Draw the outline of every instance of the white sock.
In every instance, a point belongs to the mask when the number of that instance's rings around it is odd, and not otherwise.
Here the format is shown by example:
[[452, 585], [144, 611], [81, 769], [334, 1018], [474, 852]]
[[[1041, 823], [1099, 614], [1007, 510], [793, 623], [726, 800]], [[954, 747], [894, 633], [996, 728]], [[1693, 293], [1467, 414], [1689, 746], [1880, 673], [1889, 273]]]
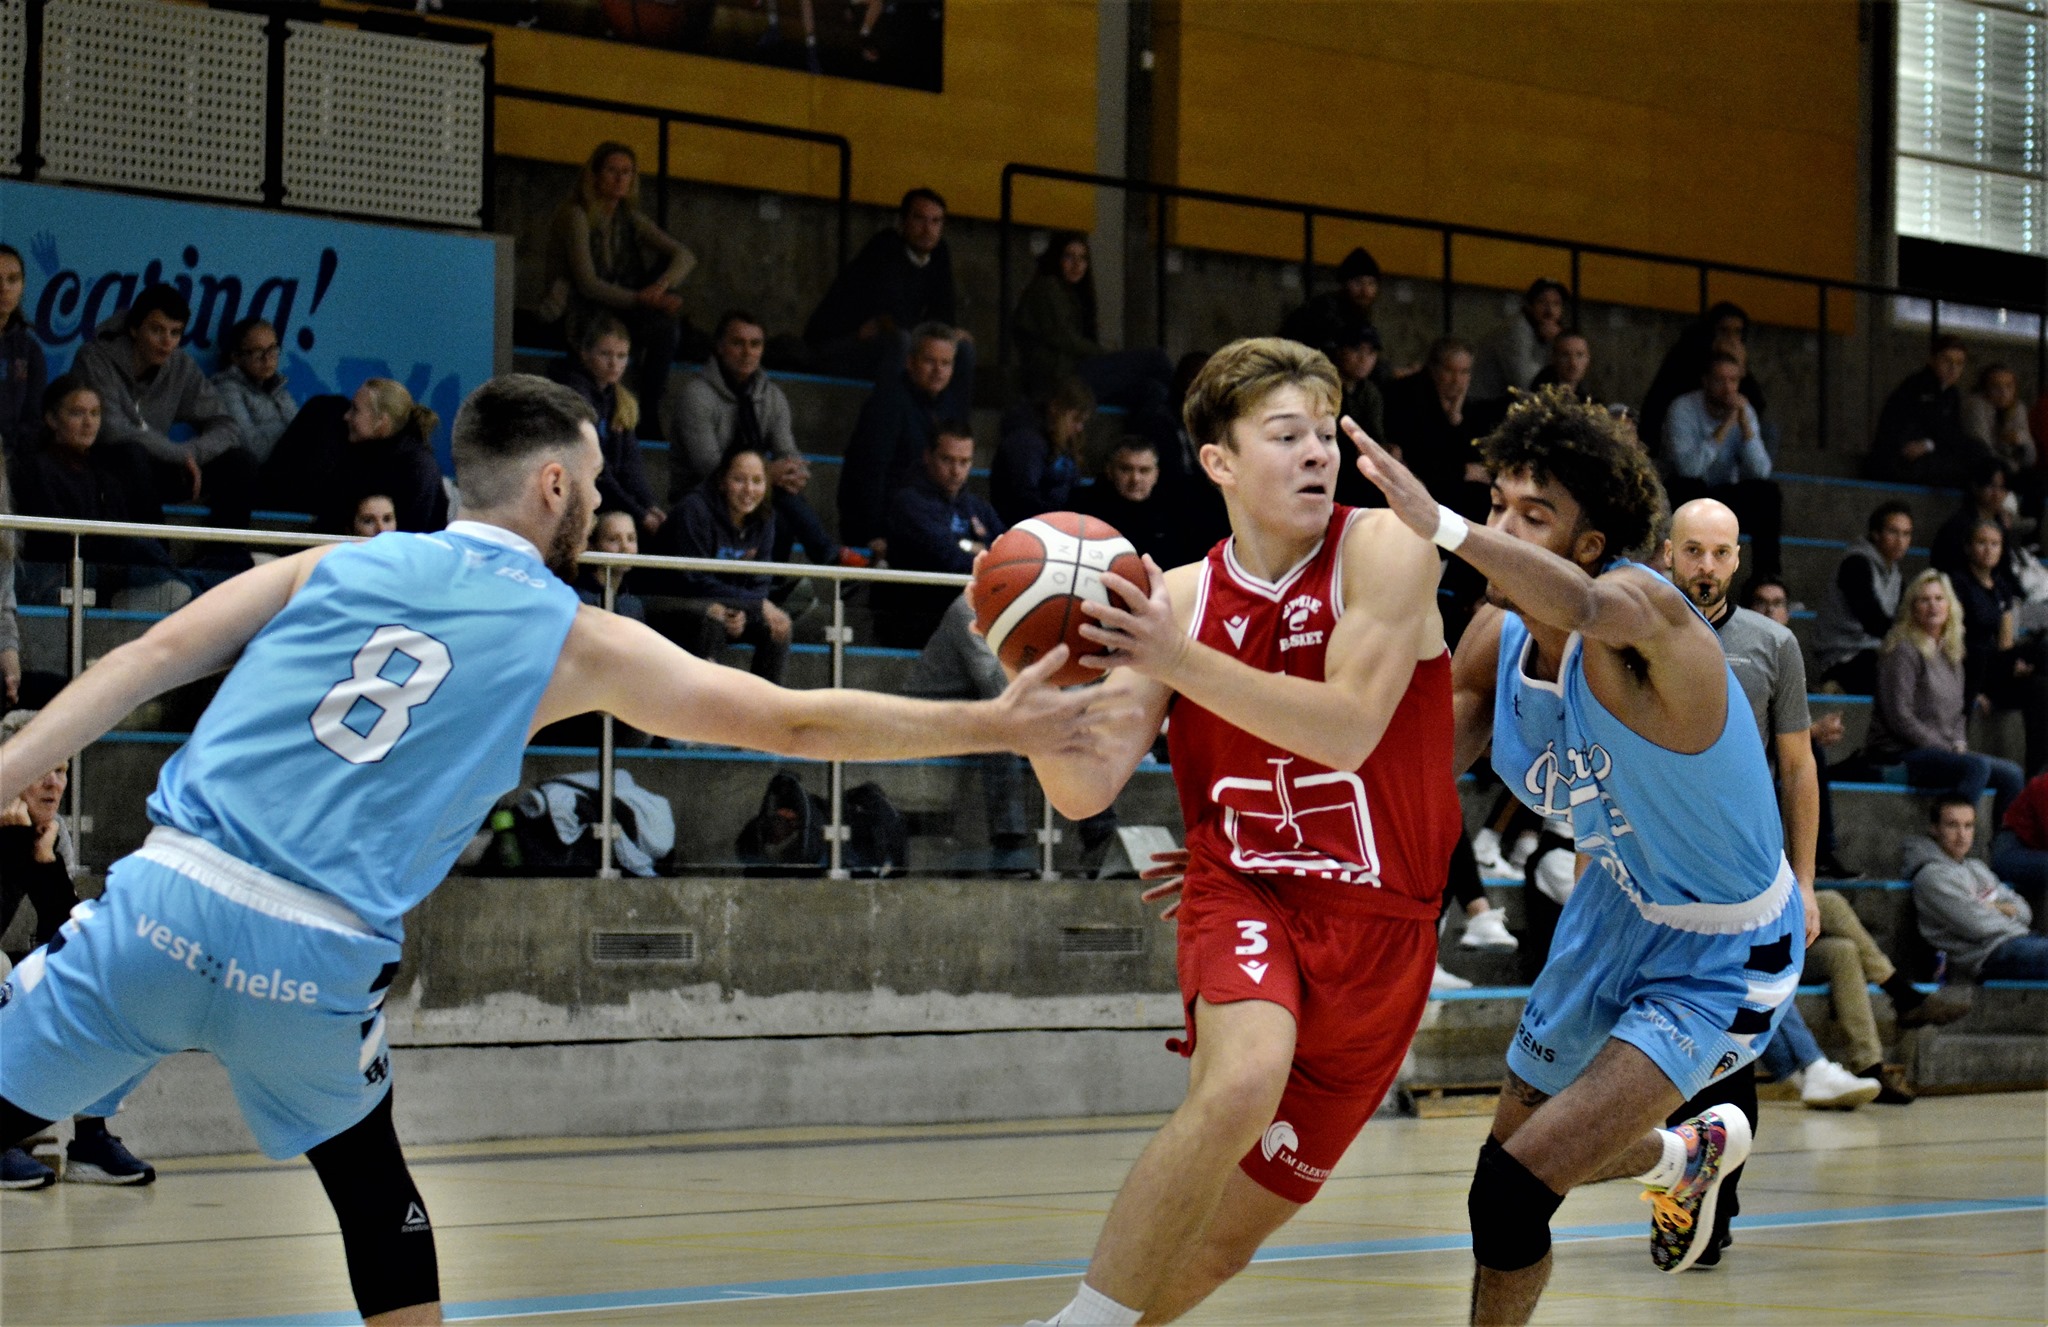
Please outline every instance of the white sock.
[[1687, 1148], [1683, 1139], [1672, 1130], [1660, 1129], [1656, 1131], [1662, 1146], [1662, 1156], [1659, 1162], [1643, 1173], [1633, 1178], [1647, 1187], [1666, 1190], [1683, 1176], [1687, 1155]]
[[1096, 1291], [1083, 1282], [1073, 1300], [1048, 1322], [1059, 1327], [1132, 1327], [1139, 1322], [1143, 1310], [1127, 1308]]

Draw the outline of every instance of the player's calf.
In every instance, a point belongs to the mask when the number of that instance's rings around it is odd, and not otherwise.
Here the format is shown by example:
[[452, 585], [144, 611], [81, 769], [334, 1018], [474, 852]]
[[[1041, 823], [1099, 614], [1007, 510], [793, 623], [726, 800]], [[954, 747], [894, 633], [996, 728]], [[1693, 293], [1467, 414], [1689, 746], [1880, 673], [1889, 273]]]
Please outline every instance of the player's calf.
[[424, 1204], [408, 1172], [392, 1123], [390, 1093], [360, 1122], [307, 1152], [335, 1209], [343, 1237], [353, 1293], [366, 1322], [440, 1322], [437, 1260], [431, 1225]]

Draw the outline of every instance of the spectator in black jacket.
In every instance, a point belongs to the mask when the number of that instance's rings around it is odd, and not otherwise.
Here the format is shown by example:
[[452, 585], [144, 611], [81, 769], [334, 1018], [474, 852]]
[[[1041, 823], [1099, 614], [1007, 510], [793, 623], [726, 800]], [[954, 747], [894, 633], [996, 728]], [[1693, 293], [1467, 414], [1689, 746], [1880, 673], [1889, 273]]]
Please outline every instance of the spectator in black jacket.
[[1037, 272], [1023, 290], [1011, 320], [1026, 392], [1046, 392], [1068, 377], [1079, 376], [1101, 402], [1124, 408], [1136, 417], [1161, 414], [1169, 398], [1175, 368], [1162, 349], [1152, 347], [1111, 350], [1100, 343], [1088, 237], [1080, 232], [1056, 233], [1037, 263]]
[[1819, 609], [1809, 643], [1818, 676], [1851, 694], [1870, 695], [1875, 690], [1880, 647], [1890, 630], [1903, 593], [1904, 580], [1900, 565], [1910, 549], [1915, 525], [1910, 507], [1903, 501], [1889, 500], [1874, 508], [1867, 520], [1866, 536], [1849, 544]]
[[[1990, 520], [2006, 530], [2011, 526], [2009, 470], [2003, 460], [1985, 454], [1976, 460], [1968, 480], [1968, 489], [1958, 508], [1938, 529], [1930, 545], [1930, 564], [1956, 579], [1969, 574], [1971, 563], [1970, 544], [1975, 526], [1982, 520]], [[2004, 568], [2016, 581], [2018, 570], [2008, 539]]]
[[[92, 520], [163, 524], [163, 513], [146, 455], [136, 445], [103, 439], [100, 397], [85, 381], [67, 373], [50, 384], [43, 395], [44, 444], [33, 451], [12, 456], [14, 498], [22, 515]], [[191, 598], [192, 584], [172, 563], [167, 547], [157, 539], [93, 536], [82, 541], [90, 579], [110, 608], [172, 611]], [[29, 535], [22, 542], [22, 596], [32, 602], [54, 598], [57, 587], [67, 579], [72, 548], [68, 535]]]
[[998, 446], [990, 472], [990, 500], [1007, 525], [1044, 513], [1067, 510], [1079, 476], [1081, 446], [1095, 403], [1093, 394], [1081, 380], [1069, 378], [1043, 395], [1029, 411], [1023, 412]]
[[1469, 400], [1473, 356], [1467, 344], [1454, 337], [1443, 337], [1431, 345], [1422, 371], [1394, 382], [1386, 403], [1386, 431], [1391, 441], [1401, 447], [1404, 462], [1425, 484], [1438, 501], [1473, 519], [1483, 520], [1490, 504], [1490, 481], [1473, 443], [1499, 422], [1500, 411], [1490, 403]]
[[0, 443], [17, 453], [29, 450], [38, 443], [41, 431], [41, 399], [47, 383], [47, 366], [42, 348], [20, 309], [25, 301], [25, 267], [20, 253], [10, 245], [0, 244]]
[[429, 440], [439, 425], [437, 413], [415, 402], [403, 385], [386, 378], [367, 379], [351, 398], [329, 395], [309, 398], [279, 441], [264, 470], [260, 489], [268, 506], [314, 514], [315, 528], [328, 533], [347, 533], [361, 497], [381, 492], [393, 500], [399, 529], [414, 532], [439, 530], [447, 525], [450, 504]]
[[[806, 324], [804, 336], [822, 371], [887, 382], [914, 351], [914, 330], [929, 322], [958, 327], [958, 312], [950, 249], [943, 236], [946, 214], [945, 199], [929, 188], [914, 188], [903, 195], [895, 229], [878, 232], [837, 276]], [[973, 402], [974, 342], [970, 334], [956, 331], [957, 362], [943, 411], [966, 416]]]
[[[972, 432], [963, 421], [942, 421], [924, 454], [919, 472], [893, 493], [886, 518], [891, 562], [897, 569], [967, 574], [976, 558], [1007, 528], [991, 505], [965, 489], [974, 459]], [[873, 599], [877, 634], [883, 645], [920, 650], [932, 635], [951, 602], [960, 596], [957, 587], [876, 585]]]
[[1206, 545], [1198, 547], [1188, 536], [1182, 512], [1175, 507], [1162, 483], [1157, 447], [1150, 438], [1128, 434], [1115, 445], [1104, 466], [1102, 475], [1094, 484], [1076, 491], [1074, 509], [1108, 523], [1131, 542], [1140, 555], [1149, 555], [1164, 569], [1189, 563], [1206, 552]]
[[[1312, 297], [1285, 316], [1278, 333], [1283, 337], [1322, 350], [1343, 338], [1356, 335], [1358, 328], [1373, 328], [1372, 312], [1380, 290], [1381, 271], [1374, 257], [1364, 247], [1356, 247], [1346, 255], [1336, 270], [1337, 288]], [[1383, 388], [1389, 378], [1383, 367], [1376, 367], [1377, 380]]]
[[848, 545], [867, 548], [876, 558], [887, 557], [886, 519], [888, 494], [901, 477], [917, 467], [934, 437], [940, 404], [953, 375], [956, 349], [952, 328], [930, 322], [914, 330], [908, 361], [901, 371], [881, 382], [863, 405], [847, 447], [839, 481], [838, 508], [841, 539]]
[[1874, 478], [1952, 488], [1962, 486], [1986, 452], [1983, 444], [1969, 434], [1962, 419], [1963, 400], [1958, 385], [1966, 366], [1967, 352], [1963, 341], [1952, 335], [1936, 337], [1926, 366], [1907, 377], [1887, 398], [1881, 410], [1868, 466]]
[[[1750, 321], [1741, 306], [1723, 301], [1709, 308], [1698, 320], [1686, 328], [1664, 358], [1646, 394], [1638, 418], [1638, 435], [1653, 454], [1659, 454], [1664, 437], [1664, 419], [1675, 398], [1698, 388], [1709, 357], [1718, 346], [1726, 354], [1730, 338], [1745, 344]], [[1739, 389], [1759, 417], [1765, 413], [1765, 398], [1759, 383], [1746, 371]]]
[[[1402, 455], [1399, 445], [1386, 435], [1384, 396], [1374, 376], [1380, 369], [1381, 345], [1379, 334], [1370, 323], [1356, 322], [1339, 332], [1335, 340], [1323, 348], [1338, 371], [1342, 389], [1340, 414], [1355, 421], [1398, 458]], [[1378, 488], [1359, 473], [1356, 463], [1359, 452], [1341, 428], [1338, 434], [1339, 463], [1334, 496], [1338, 503], [1356, 507], [1384, 507], [1385, 499]]]
[[631, 337], [626, 325], [606, 312], [593, 313], [577, 338], [570, 356], [556, 365], [550, 375], [579, 394], [593, 409], [604, 464], [597, 481], [601, 509], [628, 511], [644, 533], [654, 535], [667, 518], [646, 477], [638, 432], [641, 415], [640, 399], [622, 382], [631, 358]]
[[[735, 573], [683, 572], [677, 581], [669, 581], [680, 593], [647, 602], [650, 621], [679, 644], [703, 658], [715, 659], [728, 641], [753, 647], [752, 673], [779, 685], [785, 669], [791, 636], [791, 619], [770, 599], [771, 577]], [[770, 559], [776, 538], [774, 510], [768, 501], [767, 456], [757, 449], [736, 446], [709, 480], [684, 498], [674, 511], [673, 551], [680, 556], [734, 562], [762, 562]]]

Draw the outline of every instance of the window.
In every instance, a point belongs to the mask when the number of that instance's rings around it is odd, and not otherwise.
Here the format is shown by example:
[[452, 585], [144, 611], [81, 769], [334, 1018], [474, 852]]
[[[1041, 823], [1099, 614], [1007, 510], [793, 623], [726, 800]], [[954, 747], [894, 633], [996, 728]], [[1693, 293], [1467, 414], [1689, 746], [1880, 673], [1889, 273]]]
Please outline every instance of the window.
[[2048, 0], [1902, 0], [1898, 9], [1895, 229], [1900, 236], [2035, 256], [2048, 255]]

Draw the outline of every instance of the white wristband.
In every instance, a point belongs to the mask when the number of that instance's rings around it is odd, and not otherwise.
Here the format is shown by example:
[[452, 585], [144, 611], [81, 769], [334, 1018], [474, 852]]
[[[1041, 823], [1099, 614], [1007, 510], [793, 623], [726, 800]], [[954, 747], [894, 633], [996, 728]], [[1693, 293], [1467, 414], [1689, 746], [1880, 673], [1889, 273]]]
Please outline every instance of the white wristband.
[[1460, 515], [1446, 506], [1440, 504], [1438, 508], [1439, 516], [1437, 527], [1432, 537], [1434, 543], [1448, 552], [1455, 552], [1463, 543], [1469, 532], [1468, 522]]

